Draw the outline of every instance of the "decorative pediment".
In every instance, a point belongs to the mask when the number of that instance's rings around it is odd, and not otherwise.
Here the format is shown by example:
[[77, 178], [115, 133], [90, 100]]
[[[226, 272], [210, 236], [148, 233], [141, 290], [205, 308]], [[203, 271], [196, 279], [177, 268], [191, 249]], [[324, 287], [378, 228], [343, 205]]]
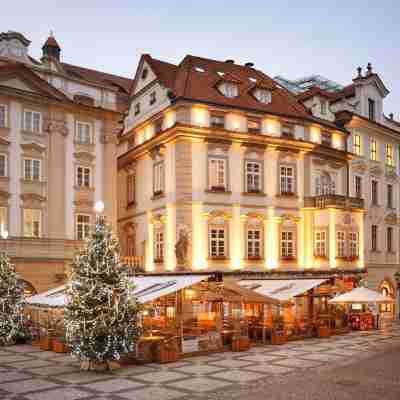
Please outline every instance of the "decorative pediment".
[[397, 225], [398, 221], [398, 219], [396, 213], [392, 212], [386, 215], [384, 220], [386, 224], [391, 225]]
[[395, 167], [387, 166], [386, 165], [385, 176], [387, 179], [392, 181], [397, 182], [398, 178]]
[[75, 159], [83, 161], [91, 162], [95, 159], [95, 155], [89, 152], [83, 151], [78, 151], [80, 152], [75, 152], [74, 155]]
[[67, 136], [68, 134], [68, 130], [66, 121], [60, 120], [49, 120], [45, 119], [43, 122], [43, 130], [48, 133], [57, 132], [63, 135], [63, 136]]
[[38, 94], [39, 92], [22, 80], [16, 77], [13, 77], [9, 79], [0, 79], [0, 85], [3, 86], [24, 91]]
[[254, 221], [260, 222], [259, 223], [264, 221], [265, 219], [266, 221], [266, 217], [264, 214], [257, 212], [249, 212], [240, 216], [243, 221], [251, 222]]
[[224, 222], [229, 220], [232, 219], [232, 214], [228, 212], [219, 210], [215, 211], [212, 211], [207, 213], [203, 213], [203, 216], [205, 219], [212, 220], [213, 223], [224, 223]]
[[321, 166], [327, 165], [329, 162], [329, 161], [325, 159], [313, 158], [312, 161], [313, 164]]
[[129, 236], [133, 236], [135, 234], [136, 230], [136, 224], [132, 222], [127, 222], [123, 227], [124, 232]]
[[301, 219], [297, 216], [290, 214], [282, 214], [279, 218], [280, 222], [285, 223], [298, 223], [300, 220]]
[[364, 174], [367, 171], [368, 167], [366, 163], [367, 162], [361, 161], [356, 161], [358, 162], [353, 162], [352, 167], [353, 171], [360, 174]]
[[383, 173], [383, 169], [378, 165], [371, 167], [370, 170], [370, 174], [377, 176], [381, 176]]
[[150, 151], [150, 157], [154, 160], [163, 156], [165, 152], [166, 148], [164, 145], [158, 145], [160, 146], [153, 147]]
[[24, 152], [34, 152], [41, 153], [45, 152], [46, 149], [47, 148], [34, 142], [30, 142], [32, 143], [23, 143], [20, 145]]
[[121, 129], [120, 127], [118, 130], [119, 131], [114, 134], [113, 133], [109, 134], [105, 134], [101, 135], [100, 139], [101, 143], [106, 144], [110, 143], [114, 144], [118, 144], [118, 138], [117, 133], [122, 130]]
[[0, 135], [0, 145], [7, 146], [11, 145], [10, 144], [10, 142], [2, 137]]

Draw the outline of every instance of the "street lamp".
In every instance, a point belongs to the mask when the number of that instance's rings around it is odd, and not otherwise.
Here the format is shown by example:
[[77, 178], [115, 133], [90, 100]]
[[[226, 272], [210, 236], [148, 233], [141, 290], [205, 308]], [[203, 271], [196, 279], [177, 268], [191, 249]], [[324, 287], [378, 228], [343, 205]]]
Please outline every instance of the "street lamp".
[[103, 213], [105, 206], [104, 207], [104, 202], [100, 200], [101, 201], [97, 201], [94, 206], [94, 210], [97, 215], [99, 215]]

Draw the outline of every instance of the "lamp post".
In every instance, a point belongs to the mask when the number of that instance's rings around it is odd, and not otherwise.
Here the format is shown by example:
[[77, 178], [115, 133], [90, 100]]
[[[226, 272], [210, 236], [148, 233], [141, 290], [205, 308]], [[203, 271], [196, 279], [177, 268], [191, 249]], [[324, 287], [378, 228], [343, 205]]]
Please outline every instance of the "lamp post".
[[105, 218], [103, 214], [105, 206], [103, 201], [100, 200], [96, 202], [93, 208], [93, 209], [96, 214], [96, 223], [104, 220], [104, 218]]
[[0, 232], [1, 238], [5, 240], [5, 251], [4, 249], [3, 253], [6, 254], [7, 247], [7, 240], [9, 235], [7, 230], [4, 228], [4, 224], [3, 222], [1, 223]]

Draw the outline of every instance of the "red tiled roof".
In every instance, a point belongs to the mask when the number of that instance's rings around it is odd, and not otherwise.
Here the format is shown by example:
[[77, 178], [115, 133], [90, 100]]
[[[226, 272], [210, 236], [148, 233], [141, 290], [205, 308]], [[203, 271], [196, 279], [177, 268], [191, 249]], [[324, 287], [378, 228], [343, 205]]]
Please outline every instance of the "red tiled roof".
[[333, 97], [331, 98], [331, 102], [335, 102], [341, 100], [341, 99], [350, 97], [355, 96], [355, 86], [354, 84], [350, 84], [342, 89], [341, 91], [335, 92]]
[[335, 95], [335, 93], [329, 92], [318, 87], [319, 86], [314, 86], [309, 89], [308, 90], [297, 95], [296, 94], [296, 98], [300, 101], [304, 101], [315, 96], [318, 96], [323, 97], [328, 99], [332, 99]]

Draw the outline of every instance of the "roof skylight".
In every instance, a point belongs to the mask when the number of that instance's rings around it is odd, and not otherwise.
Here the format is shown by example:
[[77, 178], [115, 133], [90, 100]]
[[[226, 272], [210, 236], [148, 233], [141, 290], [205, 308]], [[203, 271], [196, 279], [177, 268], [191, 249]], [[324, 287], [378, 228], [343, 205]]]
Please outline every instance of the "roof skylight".
[[222, 77], [222, 75], [223, 77], [225, 73], [221, 71], [217, 71], [217, 74]]
[[197, 67], [199, 66], [195, 67], [195, 71], [198, 72], [202, 73], [205, 72], [205, 69], [201, 67]]
[[249, 80], [254, 83], [258, 82], [257, 81], [257, 79], [252, 77], [249, 77]]

